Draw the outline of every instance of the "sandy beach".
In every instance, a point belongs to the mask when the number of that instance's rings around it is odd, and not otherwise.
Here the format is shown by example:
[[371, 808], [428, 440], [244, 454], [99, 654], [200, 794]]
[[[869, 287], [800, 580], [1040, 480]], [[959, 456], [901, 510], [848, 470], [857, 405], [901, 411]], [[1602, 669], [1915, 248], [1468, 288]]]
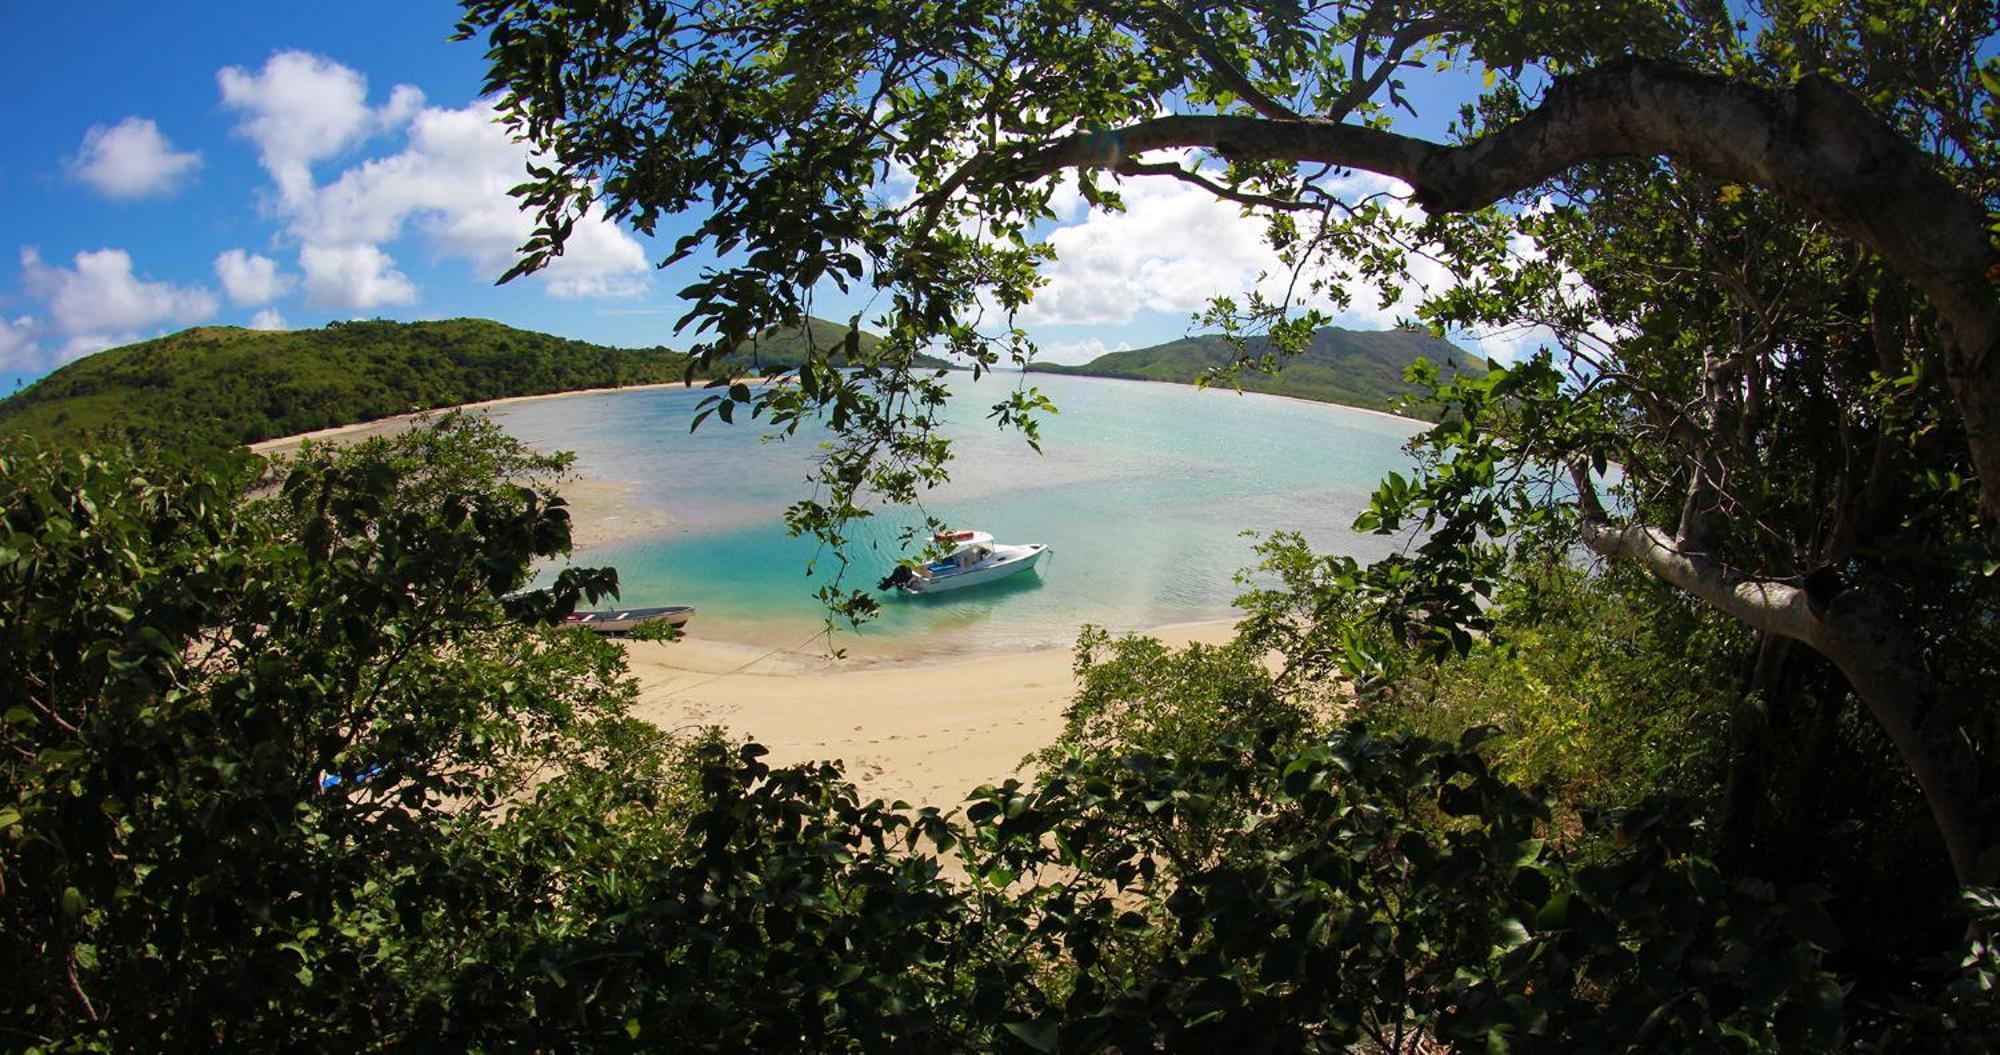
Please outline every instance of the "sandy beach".
[[[635, 715], [670, 731], [717, 725], [768, 746], [774, 765], [826, 759], [840, 760], [863, 796], [950, 807], [975, 787], [1016, 775], [1023, 757], [1054, 741], [1075, 688], [1071, 651], [1061, 647], [929, 661], [919, 658], [835, 661], [811, 652], [761, 652], [755, 648], [700, 639], [698, 618], [680, 642], [627, 643], [629, 663], [642, 689]], [[1152, 634], [1169, 643], [1221, 643], [1233, 636], [1233, 623], [1222, 621], [1161, 627]]]

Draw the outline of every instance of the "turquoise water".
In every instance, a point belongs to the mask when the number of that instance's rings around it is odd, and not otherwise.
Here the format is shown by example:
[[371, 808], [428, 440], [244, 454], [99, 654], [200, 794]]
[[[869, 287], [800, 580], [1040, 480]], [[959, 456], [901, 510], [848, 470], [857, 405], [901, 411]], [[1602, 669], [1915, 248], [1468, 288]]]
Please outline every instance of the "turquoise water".
[[[926, 649], [963, 650], [1069, 643], [1085, 622], [1125, 631], [1227, 616], [1240, 589], [1232, 575], [1255, 561], [1247, 531], [1299, 530], [1320, 549], [1372, 559], [1387, 553], [1395, 540], [1354, 533], [1348, 527], [1385, 471], [1409, 468], [1403, 445], [1420, 425], [1380, 415], [1280, 398], [1139, 382], [1037, 375], [1033, 380], [1061, 409], [1044, 424], [1041, 455], [986, 420], [987, 409], [1020, 375], [1004, 374], [974, 382], [959, 374], [948, 415], [954, 447], [953, 480], [927, 497], [925, 508], [952, 525], [987, 530], [1004, 543], [1046, 542], [1053, 550], [1038, 570], [1001, 584], [932, 597], [883, 594], [884, 615], [836, 643], [848, 647], [903, 643], [920, 634]], [[757, 426], [710, 421], [689, 434], [699, 390], [651, 389], [493, 407], [491, 418], [534, 447], [574, 451], [585, 476], [637, 483], [635, 498], [662, 507], [674, 521], [660, 536], [605, 545], [576, 554], [577, 563], [617, 567], [626, 604], [696, 604], [698, 635], [776, 645], [787, 634], [809, 635], [823, 617], [805, 569], [815, 544], [784, 535], [782, 510], [804, 495], [819, 436], [767, 442]], [[870, 589], [896, 560], [896, 527], [915, 515], [891, 512], [857, 526], [847, 584]]]

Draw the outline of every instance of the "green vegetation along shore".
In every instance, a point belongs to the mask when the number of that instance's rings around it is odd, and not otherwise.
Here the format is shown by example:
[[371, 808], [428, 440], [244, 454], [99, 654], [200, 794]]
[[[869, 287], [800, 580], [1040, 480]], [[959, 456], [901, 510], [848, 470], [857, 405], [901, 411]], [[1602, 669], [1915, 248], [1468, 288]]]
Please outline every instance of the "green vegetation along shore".
[[[509, 327], [488, 319], [405, 323], [382, 320], [333, 323], [321, 329], [265, 332], [232, 327], [201, 327], [87, 356], [0, 402], [0, 434], [23, 434], [61, 443], [98, 437], [235, 445], [446, 406], [510, 397], [684, 380], [689, 355], [663, 347], [620, 349]], [[810, 317], [801, 328], [768, 332], [708, 367], [704, 376], [723, 376], [796, 363], [807, 345], [839, 347], [848, 328], [844, 325]], [[879, 347], [879, 338], [863, 332], [859, 344], [865, 355]]]
[[[1421, 357], [1445, 370], [1477, 375], [1486, 372], [1480, 360], [1446, 341], [1423, 333], [1399, 330], [1359, 331], [1327, 326], [1315, 331], [1308, 346], [1296, 356], [1283, 360], [1275, 375], [1248, 368], [1238, 372], [1237, 381], [1243, 390], [1386, 411], [1414, 390], [1404, 379], [1404, 370]], [[1109, 353], [1082, 365], [1032, 363], [1031, 371], [1190, 384], [1244, 356], [1254, 361], [1272, 352], [1270, 340], [1260, 337], [1248, 338], [1240, 352], [1221, 335], [1198, 335], [1147, 348]]]

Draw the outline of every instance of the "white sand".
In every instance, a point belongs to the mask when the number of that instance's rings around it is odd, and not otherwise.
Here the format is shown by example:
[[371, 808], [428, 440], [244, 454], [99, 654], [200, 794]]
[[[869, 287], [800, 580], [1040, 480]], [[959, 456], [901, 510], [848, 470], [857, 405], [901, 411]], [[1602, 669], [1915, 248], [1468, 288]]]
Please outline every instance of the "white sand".
[[[642, 688], [636, 716], [669, 730], [718, 725], [768, 746], [772, 764], [839, 759], [864, 797], [949, 807], [976, 787], [1015, 775], [1023, 758], [1055, 740], [1076, 687], [1070, 650], [1055, 648], [928, 662], [916, 659], [895, 663], [840, 661], [799, 653], [766, 654], [749, 647], [701, 640], [698, 615], [683, 641], [627, 644], [631, 667]], [[1163, 627], [1153, 634], [1170, 643], [1227, 641], [1235, 633], [1229, 621]]]

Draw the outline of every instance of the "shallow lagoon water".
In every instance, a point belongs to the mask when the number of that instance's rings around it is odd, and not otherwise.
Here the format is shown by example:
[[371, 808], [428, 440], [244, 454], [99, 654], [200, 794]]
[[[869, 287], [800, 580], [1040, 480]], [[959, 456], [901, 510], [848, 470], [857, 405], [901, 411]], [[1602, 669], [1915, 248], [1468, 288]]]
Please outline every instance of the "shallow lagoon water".
[[[925, 498], [925, 508], [951, 525], [991, 531], [1002, 543], [1046, 542], [1053, 550], [1036, 571], [1001, 584], [930, 597], [882, 594], [884, 614], [858, 631], [842, 630], [840, 646], [902, 651], [920, 643], [926, 653], [1069, 644], [1085, 622], [1123, 631], [1229, 616], [1240, 588], [1233, 575], [1256, 560], [1246, 531], [1298, 530], [1322, 550], [1372, 559], [1386, 554], [1397, 540], [1355, 533], [1349, 527], [1383, 473], [1410, 465], [1403, 446], [1421, 424], [1325, 404], [1156, 383], [1034, 375], [1029, 380], [1061, 408], [1043, 424], [1042, 454], [988, 422], [987, 411], [1021, 376], [1009, 372], [971, 383], [969, 374], [954, 375], [947, 433], [954, 442], [953, 480]], [[505, 405], [489, 411], [494, 422], [535, 447], [575, 451], [584, 476], [635, 483], [634, 497], [664, 509], [673, 521], [663, 533], [577, 552], [577, 563], [617, 567], [625, 604], [696, 604], [698, 634], [771, 646], [804, 643], [824, 617], [813, 593], [833, 568], [823, 555], [816, 578], [806, 575], [816, 544], [785, 536], [783, 510], [805, 495], [819, 435], [768, 442], [759, 423], [709, 421], [688, 431], [701, 390], [647, 389]], [[887, 511], [855, 528], [847, 585], [870, 589], [896, 560], [896, 526], [918, 519], [910, 511]]]

